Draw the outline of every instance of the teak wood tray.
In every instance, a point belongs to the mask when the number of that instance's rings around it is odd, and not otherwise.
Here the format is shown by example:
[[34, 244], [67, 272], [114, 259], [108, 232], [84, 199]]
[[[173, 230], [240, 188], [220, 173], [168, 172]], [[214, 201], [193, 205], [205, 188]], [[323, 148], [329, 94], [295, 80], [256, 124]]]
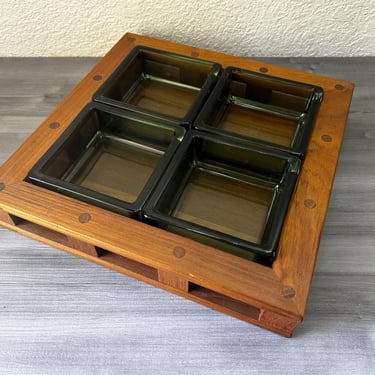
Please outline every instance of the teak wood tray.
[[[353, 90], [351, 83], [183, 45], [127, 33], [61, 103], [0, 169], [0, 225], [73, 254], [131, 276], [248, 322], [285, 336], [290, 336], [295, 328], [303, 319], [317, 256], [320, 238], [326, 214]], [[322, 87], [324, 95], [283, 227], [275, 259], [270, 267], [253, 262], [166, 231], [108, 211], [26, 182], [26, 176], [31, 168], [57, 139], [87, 103], [92, 102], [92, 96], [102, 84], [136, 45], [145, 46], [220, 63], [222, 67], [233, 66]]]

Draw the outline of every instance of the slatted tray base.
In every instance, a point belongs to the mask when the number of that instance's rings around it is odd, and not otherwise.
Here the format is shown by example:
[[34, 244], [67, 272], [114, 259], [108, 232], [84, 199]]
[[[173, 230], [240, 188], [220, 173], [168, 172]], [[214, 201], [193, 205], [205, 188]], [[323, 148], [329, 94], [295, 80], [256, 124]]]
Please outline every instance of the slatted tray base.
[[[200, 49], [133, 34], [126, 34], [77, 86], [0, 169], [0, 225], [58, 248], [154, 285], [225, 313], [285, 336], [290, 336], [295, 328], [303, 319], [318, 251], [319, 242], [326, 214], [353, 90], [351, 83]], [[93, 94], [136, 44], [217, 62], [224, 67], [233, 66], [320, 86], [324, 89], [324, 95], [305, 158], [289, 208], [280, 240], [276, 258], [271, 267], [264, 266], [165, 231], [59, 194], [25, 182], [28, 171], [56, 140], [86, 104], [90, 102]]]

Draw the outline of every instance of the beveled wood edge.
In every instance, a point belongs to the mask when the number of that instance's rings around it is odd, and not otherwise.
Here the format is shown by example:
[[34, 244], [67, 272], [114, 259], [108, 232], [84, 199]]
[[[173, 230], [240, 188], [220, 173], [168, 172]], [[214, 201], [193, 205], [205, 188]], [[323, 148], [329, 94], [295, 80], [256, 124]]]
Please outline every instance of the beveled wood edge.
[[[285, 287], [291, 287], [295, 293], [295, 301], [299, 312], [303, 317], [306, 306], [318, 252], [320, 240], [327, 212], [346, 124], [352, 94], [354, 87], [351, 83], [335, 83], [328, 86], [317, 82], [325, 91], [323, 100], [306, 155], [288, 211], [278, 249], [278, 255], [273, 265], [273, 270], [277, 273]], [[296, 231], [294, 227], [296, 222], [304, 230]]]
[[[301, 321], [301, 317], [283, 315], [271, 309], [261, 308], [259, 306], [249, 305], [243, 306], [244, 311], [239, 311], [223, 304], [220, 297], [218, 301], [213, 300], [202, 295], [189, 291], [189, 286], [184, 290], [174, 287], [159, 280], [154, 276], [159, 275], [159, 269], [155, 271], [153, 277], [133, 269], [111, 261], [111, 259], [104, 259], [91, 253], [87, 253], [63, 244], [59, 241], [55, 241], [48, 236], [17, 226], [5, 219], [6, 213], [0, 209], [0, 224], [6, 228], [64, 251], [103, 266], [163, 289], [211, 308], [236, 318], [269, 330], [285, 337], [291, 337], [295, 328]], [[40, 231], [45, 231], [42, 227]]]
[[[107, 211], [25, 182], [8, 185], [0, 192], [0, 206], [5, 212], [66, 235], [71, 236], [112, 252], [151, 266], [177, 273], [192, 282], [237, 299], [244, 302], [270, 310], [276, 309], [286, 315], [296, 317], [294, 303], [289, 300], [284, 300], [283, 289], [277, 276], [272, 269], [213, 248], [194, 241]], [[175, 253], [182, 249], [183, 257]], [[84, 217], [90, 220], [80, 220]]]
[[[81, 237], [68, 223], [66, 227], [59, 226], [58, 219], [54, 224], [52, 215], [47, 213], [47, 219], [39, 217], [22, 207], [23, 201], [16, 195], [11, 195], [13, 185], [16, 191], [21, 186], [27, 190], [29, 184], [23, 182], [29, 169], [58, 137], [87, 102], [91, 101], [91, 96], [135, 45], [146, 45], [185, 55], [221, 62], [223, 66], [234, 65], [246, 69], [267, 71], [268, 74], [323, 86], [325, 93], [319, 119], [314, 130], [304, 166], [316, 163], [325, 168], [328, 160], [333, 165], [326, 171], [325, 176], [328, 186], [319, 186], [307, 187], [308, 174], [303, 168], [296, 190], [296, 194], [292, 201], [281, 238], [279, 252], [272, 269], [252, 263], [228, 254], [223, 255], [224, 259], [236, 268], [245, 269], [249, 276], [240, 282], [249, 280], [266, 281], [265, 286], [253, 285], [248, 289], [228, 288], [225, 292], [234, 293], [238, 299], [276, 310], [297, 317], [303, 316], [316, 259], [320, 235], [326, 213], [328, 202], [352, 93], [353, 85], [347, 82], [271, 65], [260, 62], [231, 56], [133, 34], [126, 34], [75, 88], [4, 165], [0, 170], [0, 183], [6, 184], [3, 194], [9, 192], [7, 203], [1, 198], [0, 205], [5, 211], [46, 226]], [[315, 205], [309, 215], [305, 215], [305, 224], [314, 234], [308, 242], [298, 243], [302, 238], [295, 238], [293, 219], [295, 213]], [[182, 239], [183, 244], [190, 249], [199, 248], [202, 252], [198, 258], [202, 260], [216, 250], [187, 239]], [[181, 243], [181, 238], [153, 227], [157, 237], [169, 241]], [[185, 265], [179, 269], [174, 260], [168, 259], [162, 266], [186, 276]], [[323, 134], [333, 138], [329, 146], [320, 144]], [[205, 273], [203, 276], [189, 275], [198, 281], [210, 284]], [[32, 146], [39, 151], [31, 157], [24, 151]], [[49, 196], [51, 192], [32, 186], [40, 194]], [[139, 254], [126, 249], [127, 256], [139, 258]], [[118, 215], [107, 213], [107, 219], [119, 220]], [[149, 263], [151, 258], [143, 255], [141, 260]], [[298, 249], [299, 258], [290, 247]], [[45, 133], [48, 128], [51, 134], [46, 138]], [[112, 246], [117, 251], [124, 251], [117, 246]], [[309, 260], [301, 265], [302, 257]], [[92, 211], [98, 208], [86, 205]], [[208, 257], [203, 263], [213, 261]], [[50, 125], [55, 123], [59, 124], [58, 128]], [[64, 110], [69, 105], [69, 111]], [[91, 244], [93, 238], [89, 238]]]

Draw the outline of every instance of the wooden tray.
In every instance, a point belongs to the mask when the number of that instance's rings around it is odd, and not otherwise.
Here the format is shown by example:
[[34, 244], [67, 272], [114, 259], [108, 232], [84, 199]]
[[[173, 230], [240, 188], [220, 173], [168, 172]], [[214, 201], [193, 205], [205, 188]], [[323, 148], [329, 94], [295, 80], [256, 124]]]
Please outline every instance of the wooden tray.
[[[144, 281], [220, 311], [285, 336], [290, 336], [295, 328], [303, 319], [317, 256], [320, 238], [326, 214], [353, 90], [353, 84], [254, 61], [133, 34], [126, 34], [76, 87], [0, 169], [0, 225], [81, 257]], [[271, 267], [264, 266], [134, 220], [25, 182], [25, 178], [31, 168], [62, 133], [87, 103], [91, 101], [94, 93], [136, 45], [148, 46], [171, 52], [217, 62], [224, 67], [233, 66], [319, 86], [324, 89], [324, 96], [287, 214], [275, 259]]]

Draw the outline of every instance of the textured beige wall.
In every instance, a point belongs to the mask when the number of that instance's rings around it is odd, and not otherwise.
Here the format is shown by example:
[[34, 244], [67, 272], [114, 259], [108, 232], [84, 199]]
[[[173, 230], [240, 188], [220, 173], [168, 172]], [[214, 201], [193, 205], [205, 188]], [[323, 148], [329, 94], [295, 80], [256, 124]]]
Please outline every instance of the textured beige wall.
[[375, 0], [319, 0], [308, 2], [300, 0], [146, 0], [64, 0], [0, 0], [0, 56], [101, 56], [127, 31], [157, 37], [242, 56], [354, 56], [375, 55]]

